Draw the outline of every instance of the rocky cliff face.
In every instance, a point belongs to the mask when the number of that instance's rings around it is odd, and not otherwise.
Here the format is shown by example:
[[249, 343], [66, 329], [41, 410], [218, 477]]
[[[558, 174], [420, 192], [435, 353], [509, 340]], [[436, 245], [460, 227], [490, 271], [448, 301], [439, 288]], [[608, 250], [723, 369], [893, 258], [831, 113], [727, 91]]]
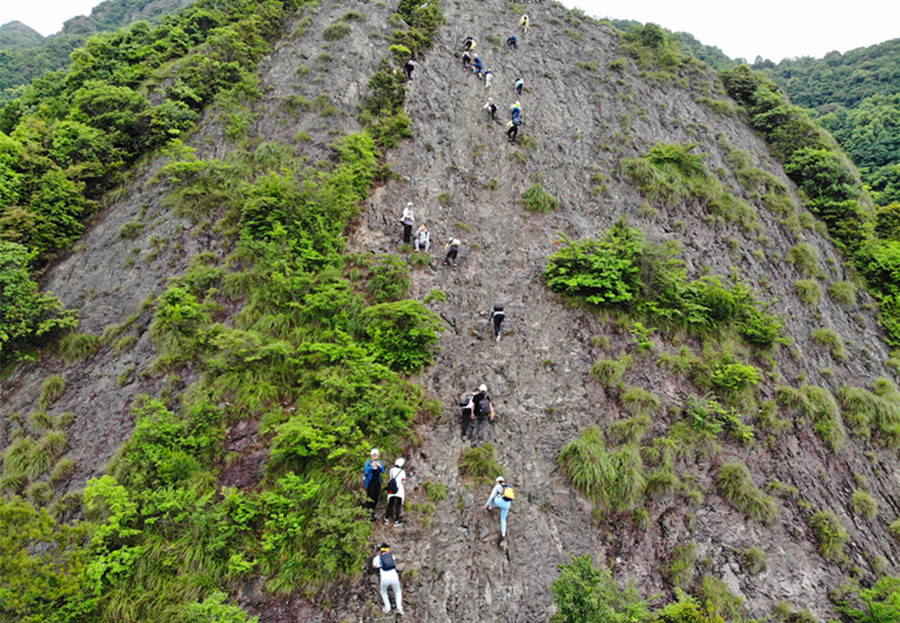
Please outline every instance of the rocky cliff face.
[[[422, 621], [547, 620], [554, 610], [549, 586], [572, 555], [589, 553], [607, 562], [620, 579], [634, 579], [646, 595], [672, 592], [660, 572], [676, 546], [694, 541], [702, 573], [720, 579], [755, 618], [767, 615], [781, 601], [825, 619], [833, 615], [826, 593], [847, 574], [819, 554], [805, 518], [809, 508], [832, 508], [852, 534], [847, 564], [869, 575], [877, 557], [890, 573], [900, 570], [900, 555], [885, 526], [900, 513], [897, 453], [851, 439], [839, 453], [828, 452], [807, 423], [791, 422], [786, 433], [742, 447], [728, 443], [701, 456], [677, 459], [677, 472], [703, 495], [670, 494], [647, 502], [647, 520], [639, 527], [631, 517], [599, 514], [559, 471], [559, 449], [586, 427], [626, 418], [620, 404], [588, 373], [593, 362], [631, 349], [632, 335], [616, 319], [564, 304], [540, 279], [560, 233], [572, 239], [594, 236], [624, 216], [654, 241], [678, 240], [690, 275], [730, 273], [733, 266], [783, 318], [794, 347], [778, 349], [759, 398], [772, 398], [777, 384], [864, 385], [891, 372], [883, 366], [889, 355], [872, 311], [838, 306], [826, 298], [811, 307], [798, 303], [793, 284], [804, 276], [783, 258], [801, 241], [817, 250], [824, 283], [846, 279], [838, 253], [819, 229], [795, 227], [758, 205], [759, 229], [714, 222], [699, 204], [661, 205], [644, 198], [621, 169], [622, 159], [644, 155], [655, 143], [691, 143], [731, 192], [752, 202], [729, 164], [729, 149], [745, 150], [756, 166], [788, 182], [759, 137], [727, 105], [713, 70], [689, 64], [670, 79], [636, 64], [615, 31], [549, 4], [525, 4], [535, 26], [523, 35], [516, 14], [506, 3], [460, 0], [444, 4], [445, 23], [435, 46], [418, 64], [405, 102], [415, 136], [385, 155], [400, 176], [375, 190], [348, 234], [350, 250], [375, 254], [398, 253], [400, 211], [407, 201], [415, 202], [417, 222], [427, 222], [438, 247], [451, 235], [463, 240], [458, 270], [441, 267], [441, 249], [434, 249], [430, 266], [413, 269], [415, 299], [440, 289], [447, 299], [430, 305], [446, 322], [437, 363], [415, 380], [444, 405], [442, 418], [419, 425], [408, 462], [408, 507], [426, 501], [422, 480], [445, 483], [449, 493], [432, 514], [408, 511], [404, 527], [376, 526], [373, 542], [390, 541], [402, 568], [407, 616]], [[78, 366], [51, 359], [17, 370], [3, 382], [4, 412], [28, 411], [48, 374], [63, 374], [70, 387], [53, 408], [75, 413], [68, 444], [77, 468], [67, 487], [73, 491], [98, 474], [131, 429], [130, 404], [138, 393], [180, 392], [196, 375], [190, 368], [174, 378], [145, 373], [154, 350], [146, 331], [151, 315], [140, 305], [200, 251], [222, 252], [212, 230], [174, 216], [164, 205], [165, 184], [155, 177], [162, 162], [153, 161], [137, 172], [121, 199], [110, 201], [76, 251], [49, 271], [43, 285], [80, 310], [83, 330], [98, 333], [131, 317], [126, 330], [137, 338], [136, 347], [119, 356], [107, 348]], [[262, 93], [253, 130], [263, 140], [293, 144], [297, 155], [315, 161], [327, 155], [331, 133], [358, 130], [355, 114], [385, 51], [384, 37], [392, 31], [392, 3], [358, 4], [365, 16], [342, 41], [326, 43], [321, 32], [350, 8], [346, 3], [325, 2], [302, 13], [297, 28], [261, 65]], [[519, 493], [509, 516], [509, 550], [497, 547], [498, 517], [482, 510], [490, 488], [461, 475], [457, 398], [484, 381], [500, 416], [492, 433], [500, 462]], [[238, 599], [265, 620], [371, 620], [381, 616], [374, 578], [367, 576], [321, 600], [275, 600], [253, 585], [239, 592]], [[797, 498], [780, 500], [781, 516], [769, 527], [749, 519], [718, 496], [713, 480], [719, 466], [732, 459], [745, 462], [759, 487], [776, 480], [799, 491]], [[653, 391], [661, 400], [650, 435], [663, 434], [693, 386], [658, 365], [653, 354], [635, 360], [625, 382]], [[226, 122], [211, 112], [192, 142], [201, 155], [223, 155], [233, 148], [224, 135]], [[290, 94], [312, 99], [325, 92], [341, 114], [288, 116], [278, 104]], [[462, 70], [455, 52], [467, 35], [478, 40], [477, 52], [494, 74], [493, 87]], [[536, 181], [560, 200], [559, 208], [543, 215], [525, 211], [521, 194]], [[817, 328], [832, 328], [843, 336], [849, 356], [839, 363], [809, 340]], [[851, 511], [850, 495], [863, 479], [880, 506], [879, 519], [865, 521]], [[519, 99], [525, 120], [518, 146], [505, 141], [507, 108]], [[741, 553], [753, 545], [766, 551], [767, 570], [751, 576], [741, 564]], [[506, 307], [505, 335], [496, 344], [486, 324], [489, 309], [498, 302]], [[123, 225], [137, 219], [147, 224], [135, 241], [119, 237]], [[501, 107], [494, 123], [481, 108], [489, 96]], [[656, 353], [672, 348], [676, 338], [656, 335]], [[504, 41], [512, 33], [519, 34], [519, 49], [507, 52]], [[527, 86], [519, 98], [512, 85], [520, 75]], [[299, 64], [314, 68], [308, 77], [297, 71]], [[313, 140], [294, 142], [301, 130]]]

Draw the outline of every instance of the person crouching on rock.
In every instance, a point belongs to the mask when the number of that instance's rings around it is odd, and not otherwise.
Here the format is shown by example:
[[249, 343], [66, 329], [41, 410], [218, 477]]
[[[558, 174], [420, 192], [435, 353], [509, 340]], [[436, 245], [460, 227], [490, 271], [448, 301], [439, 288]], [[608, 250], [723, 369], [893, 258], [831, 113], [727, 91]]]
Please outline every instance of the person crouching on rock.
[[457, 261], [458, 253], [461, 243], [459, 239], [451, 237], [445, 246], [447, 253], [443, 263], [443, 265], [448, 265], [452, 262], [453, 268], [457, 268]]
[[510, 143], [515, 143], [518, 130], [518, 126], [512, 121], [507, 122], [507, 130], [506, 134]]

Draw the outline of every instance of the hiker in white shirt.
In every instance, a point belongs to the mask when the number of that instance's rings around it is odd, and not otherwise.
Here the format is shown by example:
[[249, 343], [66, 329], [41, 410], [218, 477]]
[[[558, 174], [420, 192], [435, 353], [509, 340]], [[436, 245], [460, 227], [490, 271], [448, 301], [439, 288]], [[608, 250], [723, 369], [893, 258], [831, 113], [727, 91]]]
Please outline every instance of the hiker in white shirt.
[[[392, 511], [394, 512], [394, 526], [399, 526], [403, 524], [400, 518], [402, 507], [405, 497], [405, 487], [406, 473], [403, 467], [405, 460], [403, 457], [396, 459], [395, 466], [389, 470], [388, 481], [388, 496], [387, 507], [383, 523], [388, 524]], [[391, 480], [395, 481], [397, 488], [396, 492], [391, 493]]]
[[388, 587], [392, 588], [394, 593], [394, 597], [398, 614], [403, 615], [402, 596], [399, 580], [399, 576], [396, 569], [396, 562], [390, 550], [390, 546], [386, 543], [382, 543], [380, 547], [380, 553], [373, 558], [372, 567], [380, 570], [380, 590], [384, 605], [383, 612], [388, 615], [391, 611], [391, 606], [388, 594]]

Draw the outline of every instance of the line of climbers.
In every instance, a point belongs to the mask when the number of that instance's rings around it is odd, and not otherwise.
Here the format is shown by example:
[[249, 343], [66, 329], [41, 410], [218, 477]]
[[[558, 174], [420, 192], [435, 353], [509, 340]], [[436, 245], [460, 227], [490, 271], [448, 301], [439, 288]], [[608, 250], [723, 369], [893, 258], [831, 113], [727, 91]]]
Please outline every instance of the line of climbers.
[[[484, 444], [485, 431], [488, 424], [493, 425], [496, 413], [484, 383], [460, 401], [461, 414], [462, 441], [466, 442], [472, 426], [471, 448]], [[391, 611], [388, 589], [393, 591], [397, 614], [403, 615], [402, 594], [396, 560], [389, 544], [384, 541], [372, 561], [372, 568], [379, 570], [383, 611], [388, 615]], [[404, 457], [399, 457], [388, 473], [387, 504], [383, 518], [384, 524], [388, 525], [393, 514], [394, 527], [402, 526], [401, 512], [405, 496], [406, 471]], [[377, 448], [372, 448], [363, 469], [363, 484], [368, 500], [365, 505], [371, 512], [371, 521], [377, 521], [377, 506], [381, 497], [382, 475], [386, 471]], [[489, 513], [496, 507], [500, 509], [500, 542], [503, 547], [507, 537], [507, 518], [515, 492], [502, 475], [498, 477], [483, 509]], [[484, 78], [486, 90], [492, 86], [493, 69], [484, 70], [484, 63], [474, 52], [476, 43], [473, 37], [467, 37], [462, 46], [462, 65], [465, 72], [470, 70], [480, 79]], [[511, 118], [507, 125], [507, 137], [511, 143], [515, 143], [519, 125], [523, 124], [521, 103], [517, 99], [510, 107]], [[408, 202], [400, 218], [403, 227], [402, 242], [409, 245], [412, 240], [412, 229], [415, 219], [413, 202]], [[444, 247], [446, 254], [443, 264], [456, 267], [461, 240], [451, 236]], [[502, 305], [494, 305], [487, 324], [493, 324], [495, 340], [499, 342], [505, 313]], [[423, 222], [415, 233], [415, 251], [429, 251], [431, 244], [431, 234]], [[491, 121], [495, 121], [497, 106], [491, 96], [482, 108], [488, 111]], [[417, 63], [411, 58], [403, 66], [407, 80], [411, 80]], [[517, 36], [513, 34], [506, 41], [508, 51], [519, 49]], [[521, 76], [513, 83], [517, 96], [521, 98], [524, 82]], [[526, 13], [519, 21], [524, 33], [528, 32], [531, 23]]]

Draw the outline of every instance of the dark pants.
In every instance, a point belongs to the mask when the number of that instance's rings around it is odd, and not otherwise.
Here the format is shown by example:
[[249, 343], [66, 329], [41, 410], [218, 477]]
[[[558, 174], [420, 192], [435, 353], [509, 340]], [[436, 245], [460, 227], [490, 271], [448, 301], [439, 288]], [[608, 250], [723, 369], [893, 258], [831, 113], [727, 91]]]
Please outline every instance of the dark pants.
[[495, 120], [495, 115], [497, 111], [497, 107], [498, 106], [494, 105], [489, 108], [490, 117], [492, 121]]
[[475, 419], [473, 435], [472, 434], [473, 445], [479, 441], [483, 444], [484, 442], [484, 436], [486, 427], [488, 420], [488, 416], [482, 417], [476, 417]]
[[508, 41], [507, 46], [508, 44], [508, 49], [517, 49], [517, 41]]
[[456, 266], [457, 264], [458, 247], [451, 247], [448, 251], [443, 264], [447, 265], [452, 262], [453, 266]]
[[521, 96], [523, 86], [520, 84], [515, 87], [515, 89], [518, 95]]
[[493, 320], [495, 336], [499, 336], [501, 332], [501, 324], [504, 318], [495, 316]]
[[408, 223], [403, 223], [403, 241], [406, 245], [411, 243], [412, 223], [406, 224]]
[[515, 142], [518, 130], [518, 126], [514, 125], [512, 126], [511, 126], [507, 132], [507, 136], [508, 136], [510, 142]]
[[393, 511], [394, 517], [395, 522], [399, 522], [403, 500], [400, 496], [389, 496], [388, 499], [385, 515], [385, 519], [389, 519]]
[[381, 480], [380, 475], [373, 475], [367, 488], [367, 495], [369, 500], [365, 505], [366, 508], [371, 510], [373, 521], [375, 518], [375, 509], [380, 498], [381, 488]]
[[470, 409], [462, 409], [461, 414], [461, 433], [464, 438], [467, 435], [472, 417]]
[[407, 67], [405, 68], [407, 79], [410, 80], [412, 79], [413, 68], [411, 67]]

